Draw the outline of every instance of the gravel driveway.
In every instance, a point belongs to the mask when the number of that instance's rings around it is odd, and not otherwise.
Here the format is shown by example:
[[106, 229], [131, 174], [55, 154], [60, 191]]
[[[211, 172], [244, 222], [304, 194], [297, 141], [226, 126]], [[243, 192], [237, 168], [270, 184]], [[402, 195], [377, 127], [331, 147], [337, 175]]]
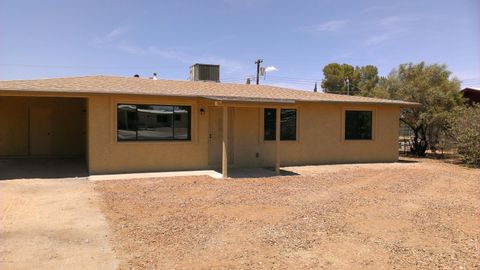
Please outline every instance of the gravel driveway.
[[116, 269], [118, 263], [110, 246], [107, 238], [108, 234], [107, 224], [97, 205], [97, 197], [92, 189], [92, 184], [85, 179], [81, 180], [68, 179], [64, 180], [19, 180], [0, 181], [0, 269], [4, 270], [11, 269], [67, 269], [71, 270], [104, 269]]
[[208, 177], [191, 177], [95, 182], [95, 188], [103, 198], [101, 206], [112, 231], [112, 243], [120, 260], [120, 269], [285, 269], [346, 268], [392, 269], [433, 268], [478, 269], [480, 257], [480, 170], [429, 160], [410, 160], [410, 162], [387, 164], [337, 165], [287, 168], [302, 175], [265, 178], [222, 180], [215, 180]]

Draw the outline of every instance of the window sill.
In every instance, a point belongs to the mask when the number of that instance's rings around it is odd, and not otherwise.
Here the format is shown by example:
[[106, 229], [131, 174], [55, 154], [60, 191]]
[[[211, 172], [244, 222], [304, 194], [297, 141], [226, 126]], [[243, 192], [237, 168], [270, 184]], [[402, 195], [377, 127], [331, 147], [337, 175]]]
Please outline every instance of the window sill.
[[[280, 140], [280, 143], [283, 144], [295, 144], [299, 143], [299, 140]], [[274, 140], [264, 140], [261, 142], [268, 144], [273, 144], [277, 142]]]
[[123, 144], [127, 145], [136, 144], [142, 145], [147, 144], [157, 145], [158, 144], [163, 145], [161, 144], [174, 145], [183, 145], [194, 144], [195, 142], [191, 140], [183, 140], [185, 141], [180, 140], [160, 141], [150, 140], [152, 141], [120, 141], [116, 140], [115, 143], [118, 144]]
[[367, 140], [349, 140], [343, 139], [342, 142], [347, 143], [373, 143], [374, 141], [373, 139]]

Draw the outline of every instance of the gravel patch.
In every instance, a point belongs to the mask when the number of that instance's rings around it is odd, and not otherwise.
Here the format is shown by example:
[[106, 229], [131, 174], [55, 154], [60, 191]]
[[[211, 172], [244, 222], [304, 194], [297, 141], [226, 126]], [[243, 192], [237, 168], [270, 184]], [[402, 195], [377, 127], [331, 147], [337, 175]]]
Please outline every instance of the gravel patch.
[[185, 177], [95, 182], [95, 189], [102, 197], [101, 208], [108, 221], [112, 233], [110, 239], [120, 262], [120, 269], [296, 269], [327, 268], [408, 269], [414, 268], [463, 269], [480, 269], [480, 170], [429, 160], [412, 160], [408, 163], [312, 166], [291, 169], [302, 175], [281, 177], [220, 180], [204, 177]]

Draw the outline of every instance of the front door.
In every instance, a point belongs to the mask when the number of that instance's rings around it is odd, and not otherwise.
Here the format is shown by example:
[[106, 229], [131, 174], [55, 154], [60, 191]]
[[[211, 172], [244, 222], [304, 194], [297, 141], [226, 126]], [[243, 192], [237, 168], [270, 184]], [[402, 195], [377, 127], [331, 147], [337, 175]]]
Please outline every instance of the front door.
[[[222, 161], [222, 144], [223, 134], [223, 107], [209, 107], [208, 113], [209, 115], [209, 166], [220, 166]], [[228, 139], [228, 163], [231, 164], [233, 163], [233, 140], [234, 142], [233, 133], [233, 111], [232, 107], [229, 111], [228, 122], [229, 122]]]
[[30, 155], [45, 156], [51, 155], [52, 151], [52, 121], [53, 113], [51, 108], [31, 107], [29, 115], [29, 135]]

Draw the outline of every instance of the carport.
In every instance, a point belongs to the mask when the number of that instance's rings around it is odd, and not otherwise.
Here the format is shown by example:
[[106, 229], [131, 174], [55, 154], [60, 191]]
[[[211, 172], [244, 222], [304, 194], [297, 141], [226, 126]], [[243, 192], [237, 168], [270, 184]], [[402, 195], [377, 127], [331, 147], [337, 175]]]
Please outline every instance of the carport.
[[[38, 175], [46, 175], [42, 170], [56, 170], [56, 168], [61, 172], [65, 163], [64, 159], [69, 159], [69, 166], [77, 167], [86, 166], [86, 119], [87, 113], [86, 109], [87, 103], [85, 98], [59, 97], [47, 96], [43, 97], [33, 96], [0, 96], [0, 159], [2, 159], [2, 172], [0, 172], [0, 178], [5, 174], [11, 175], [13, 170], [20, 174], [29, 175], [32, 171], [36, 171]], [[48, 166], [38, 166], [41, 164], [48, 164]]]

